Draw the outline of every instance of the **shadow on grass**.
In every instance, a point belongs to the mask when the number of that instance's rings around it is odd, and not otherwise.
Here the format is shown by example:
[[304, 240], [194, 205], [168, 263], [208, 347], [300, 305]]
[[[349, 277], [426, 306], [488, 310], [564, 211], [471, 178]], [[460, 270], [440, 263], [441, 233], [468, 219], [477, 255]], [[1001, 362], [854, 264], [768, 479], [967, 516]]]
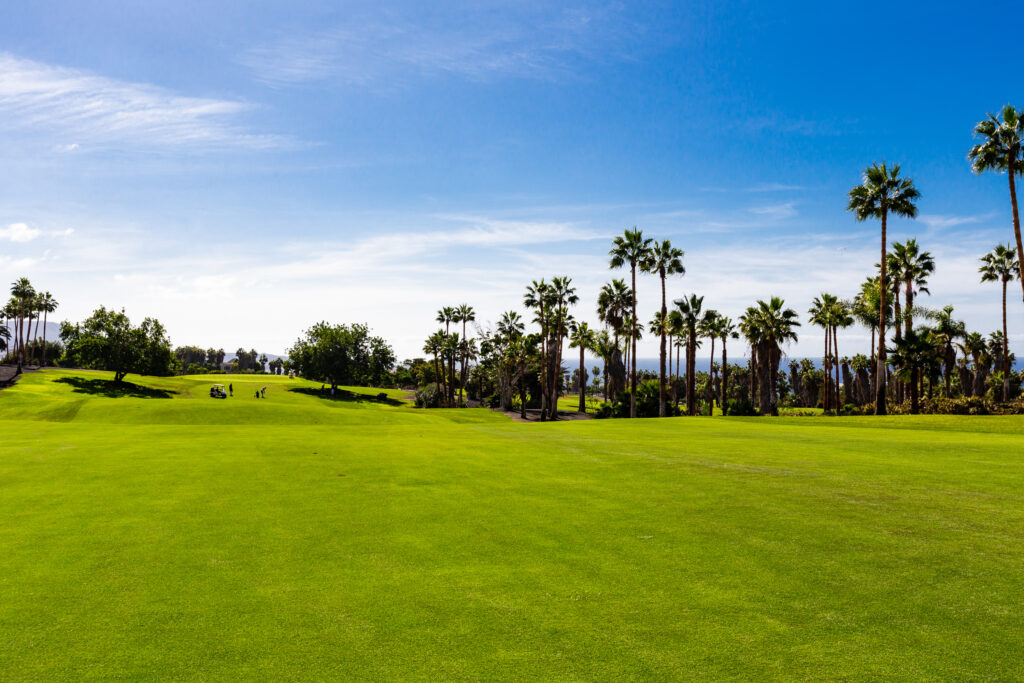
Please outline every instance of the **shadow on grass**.
[[170, 399], [175, 392], [142, 386], [127, 382], [116, 382], [111, 379], [91, 379], [75, 377], [66, 377], [55, 380], [55, 382], [71, 385], [75, 393], [83, 393], [113, 398], [125, 397], [140, 398]]
[[407, 404], [402, 401], [390, 398], [379, 398], [375, 395], [350, 392], [346, 390], [339, 390], [332, 398], [329, 389], [323, 393], [318, 389], [305, 387], [288, 388], [288, 392], [295, 392], [330, 401], [335, 401], [357, 403], [373, 403], [394, 406], [401, 406]]

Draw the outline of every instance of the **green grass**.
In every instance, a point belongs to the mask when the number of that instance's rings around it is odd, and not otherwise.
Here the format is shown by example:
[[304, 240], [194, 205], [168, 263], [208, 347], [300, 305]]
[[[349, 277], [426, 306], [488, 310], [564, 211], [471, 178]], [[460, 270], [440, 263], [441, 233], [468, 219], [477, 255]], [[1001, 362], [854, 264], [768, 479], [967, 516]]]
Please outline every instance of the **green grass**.
[[[133, 395], [113, 396], [106, 385], [82, 384], [110, 374], [56, 371], [30, 375], [0, 397], [0, 679], [333, 680], [618, 680], [733, 679], [1010, 680], [1024, 677], [1024, 419], [1015, 417], [731, 418], [521, 424], [484, 410], [427, 411], [371, 400], [331, 401], [289, 389], [320, 386], [285, 378], [233, 377], [237, 397], [220, 402], [204, 396], [214, 377], [144, 378]], [[267, 384], [268, 399], [249, 398], [243, 389]]]

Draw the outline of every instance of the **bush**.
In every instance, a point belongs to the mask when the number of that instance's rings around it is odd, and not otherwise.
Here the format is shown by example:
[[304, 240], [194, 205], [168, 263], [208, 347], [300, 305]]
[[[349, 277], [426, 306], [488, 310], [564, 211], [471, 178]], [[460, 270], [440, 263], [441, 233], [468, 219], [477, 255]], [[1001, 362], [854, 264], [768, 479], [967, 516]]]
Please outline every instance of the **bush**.
[[435, 408], [439, 407], [440, 391], [437, 383], [431, 383], [418, 390], [415, 395], [415, 405], [419, 408]]
[[723, 414], [730, 416], [755, 416], [757, 413], [752, 403], [747, 399], [727, 399], [723, 408]]

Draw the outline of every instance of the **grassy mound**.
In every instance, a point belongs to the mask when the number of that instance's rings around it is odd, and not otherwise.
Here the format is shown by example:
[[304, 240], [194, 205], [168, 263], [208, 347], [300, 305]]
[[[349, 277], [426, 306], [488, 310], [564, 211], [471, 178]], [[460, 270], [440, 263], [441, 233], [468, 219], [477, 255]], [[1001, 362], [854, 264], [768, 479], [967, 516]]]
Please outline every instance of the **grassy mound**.
[[[679, 679], [1015, 679], [1024, 653], [1024, 459], [1024, 419], [962, 417], [691, 419], [521, 424], [483, 410], [427, 411], [368, 398], [332, 401], [319, 397], [319, 386], [283, 378], [130, 378], [137, 387], [117, 394], [95, 373], [45, 372], [0, 393], [0, 677], [9, 680], [105, 678], [182, 680], [295, 679], [546, 680]], [[205, 396], [211, 382], [231, 380], [237, 397], [219, 402]], [[266, 384], [267, 400], [248, 397]]]

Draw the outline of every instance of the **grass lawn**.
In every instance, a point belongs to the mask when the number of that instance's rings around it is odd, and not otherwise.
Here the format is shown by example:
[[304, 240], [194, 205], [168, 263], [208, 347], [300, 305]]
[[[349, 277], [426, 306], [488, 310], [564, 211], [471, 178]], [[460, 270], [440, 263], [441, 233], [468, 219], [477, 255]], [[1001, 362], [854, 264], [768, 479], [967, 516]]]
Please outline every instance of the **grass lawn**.
[[[616, 680], [735, 679], [1010, 680], [1024, 678], [1024, 423], [1019, 417], [690, 418], [521, 424], [485, 410], [416, 410], [398, 393], [332, 400], [319, 397], [319, 384], [272, 377], [127, 378], [137, 386], [125, 392], [103, 382], [111, 373], [52, 371], [29, 375], [0, 397], [0, 679], [334, 680]], [[205, 396], [211, 382], [234, 382], [236, 398], [220, 401]], [[265, 384], [267, 399], [250, 397]]]

